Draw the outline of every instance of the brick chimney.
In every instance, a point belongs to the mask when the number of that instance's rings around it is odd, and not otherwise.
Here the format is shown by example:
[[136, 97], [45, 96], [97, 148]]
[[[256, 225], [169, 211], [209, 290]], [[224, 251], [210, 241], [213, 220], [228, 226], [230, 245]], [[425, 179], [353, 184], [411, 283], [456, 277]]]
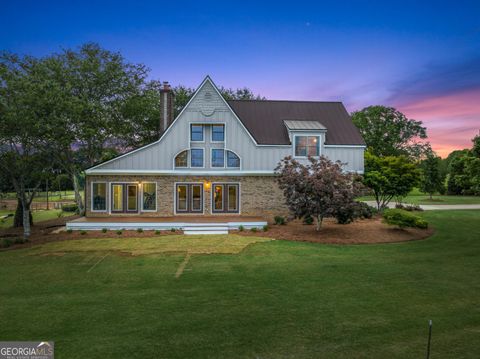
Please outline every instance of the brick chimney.
[[160, 91], [160, 135], [170, 126], [174, 119], [174, 94], [172, 89], [170, 85], [166, 80], [162, 84]]

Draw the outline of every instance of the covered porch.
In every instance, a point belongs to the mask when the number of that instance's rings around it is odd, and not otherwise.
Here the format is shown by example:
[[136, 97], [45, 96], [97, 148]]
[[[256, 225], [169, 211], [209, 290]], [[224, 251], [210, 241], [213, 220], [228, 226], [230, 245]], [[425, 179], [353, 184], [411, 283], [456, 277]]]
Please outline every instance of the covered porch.
[[207, 216], [201, 215], [184, 216], [164, 217], [122, 216], [100, 217], [83, 217], [67, 222], [66, 227], [67, 230], [100, 230], [104, 229], [111, 230], [169, 230], [173, 229], [178, 230], [182, 230], [186, 234], [227, 234], [229, 230], [237, 230], [242, 226], [245, 230], [254, 228], [261, 229], [268, 224], [267, 220], [263, 217], [245, 216]]

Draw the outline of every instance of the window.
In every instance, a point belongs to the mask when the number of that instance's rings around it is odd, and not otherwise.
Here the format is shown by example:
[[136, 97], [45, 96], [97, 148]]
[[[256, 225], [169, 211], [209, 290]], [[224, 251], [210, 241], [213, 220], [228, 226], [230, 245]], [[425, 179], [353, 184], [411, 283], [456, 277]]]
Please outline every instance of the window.
[[295, 136], [295, 156], [301, 157], [314, 156], [319, 156], [320, 152], [320, 136]]
[[176, 168], [180, 168], [187, 167], [188, 165], [188, 151], [187, 150], [180, 152], [175, 158], [175, 166]]
[[137, 211], [137, 185], [127, 185], [127, 211]]
[[237, 191], [238, 189], [238, 185], [228, 185], [228, 211], [230, 212], [234, 212], [238, 211], [238, 195]]
[[191, 141], [199, 142], [203, 142], [204, 140], [204, 126], [201, 124], [191, 124]]
[[212, 125], [212, 131], [211, 140], [214, 142], [224, 142], [224, 126], [223, 124], [221, 125]]
[[106, 183], [92, 183], [92, 211], [106, 211], [106, 197], [107, 187]]
[[177, 188], [177, 211], [186, 211], [188, 210], [187, 205], [187, 185], [178, 185]]
[[223, 185], [215, 185], [214, 188], [214, 199], [213, 201], [214, 205], [213, 207], [214, 211], [223, 211]]
[[176, 185], [176, 203], [175, 207], [176, 213], [203, 213], [203, 184], [199, 183], [180, 183]]
[[235, 168], [239, 168], [240, 166], [240, 160], [238, 156], [233, 152], [231, 151], [227, 151], [227, 167]]
[[204, 153], [203, 149], [191, 149], [191, 167], [204, 167]]
[[191, 210], [194, 211], [202, 211], [202, 192], [203, 186], [201, 185], [193, 184], [195, 185], [191, 185], [191, 206], [192, 204]]
[[222, 149], [212, 149], [212, 153], [211, 164], [212, 167], [224, 167], [225, 159], [225, 151]]
[[156, 211], [156, 183], [152, 182], [153, 183], [143, 183], [142, 200], [142, 210], [145, 211]]

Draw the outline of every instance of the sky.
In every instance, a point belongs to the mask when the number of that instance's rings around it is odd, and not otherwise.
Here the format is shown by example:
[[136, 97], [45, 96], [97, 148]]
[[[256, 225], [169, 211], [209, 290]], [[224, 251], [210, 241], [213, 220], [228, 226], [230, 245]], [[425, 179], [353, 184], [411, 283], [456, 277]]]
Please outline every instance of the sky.
[[480, 128], [480, 1], [319, 1], [311, 2], [299, 1], [187, 1], [12, 1], [0, 0], [0, 50], [37, 56], [42, 56], [68, 48], [74, 48], [86, 42], [96, 42], [107, 49], [121, 52], [128, 61], [147, 65], [151, 70], [150, 78], [196, 88], [207, 74], [221, 87], [247, 87], [269, 99], [328, 101], [343, 101], [349, 113], [371, 105], [393, 106], [413, 119], [423, 121], [434, 151], [444, 157], [453, 150], [471, 147], [471, 140]]

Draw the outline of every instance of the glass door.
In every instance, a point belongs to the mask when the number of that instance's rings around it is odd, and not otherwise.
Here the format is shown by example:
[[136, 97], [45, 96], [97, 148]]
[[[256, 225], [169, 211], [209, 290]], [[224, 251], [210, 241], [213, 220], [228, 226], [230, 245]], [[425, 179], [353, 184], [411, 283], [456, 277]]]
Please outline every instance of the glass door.
[[203, 184], [198, 184], [182, 183], [176, 185], [176, 195], [175, 208], [177, 213], [203, 213]]
[[239, 203], [240, 201], [239, 184], [233, 183], [217, 183], [213, 184], [212, 199], [212, 213], [239, 213]]
[[127, 211], [130, 212], [137, 212], [138, 208], [137, 209], [138, 200], [138, 196], [137, 185], [135, 184], [129, 184], [125, 187], [127, 187]]
[[138, 213], [138, 185], [129, 183], [128, 184], [120, 183], [114, 183], [111, 187], [111, 213]]
[[112, 187], [112, 212], [123, 212], [123, 185], [119, 184], [113, 184]]

